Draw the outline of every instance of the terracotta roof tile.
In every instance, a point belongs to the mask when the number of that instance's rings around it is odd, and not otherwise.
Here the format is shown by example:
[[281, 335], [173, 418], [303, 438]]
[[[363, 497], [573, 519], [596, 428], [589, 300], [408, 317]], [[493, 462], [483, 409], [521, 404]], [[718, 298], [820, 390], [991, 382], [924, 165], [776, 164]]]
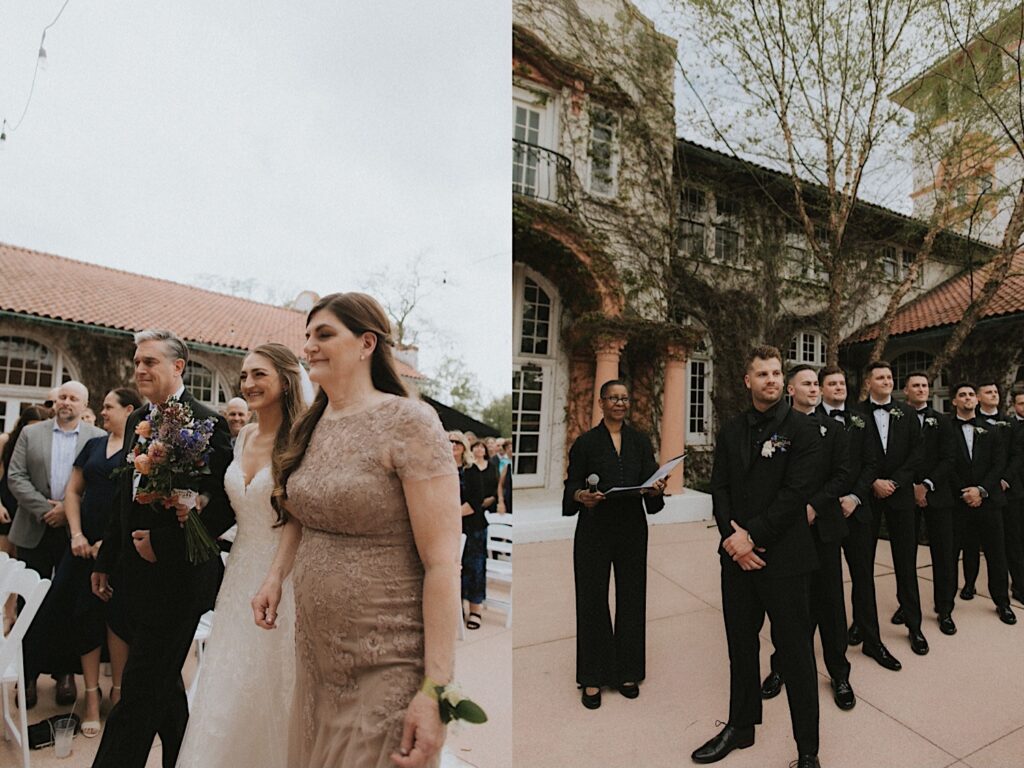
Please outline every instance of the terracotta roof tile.
[[[961, 317], [971, 301], [971, 277], [965, 272], [953, 277], [924, 294], [909, 302], [898, 310], [893, 322], [891, 335], [895, 336], [938, 327], [955, 324]], [[1018, 313], [1024, 313], [1024, 250], [1014, 255], [1010, 268], [1009, 275], [999, 287], [980, 317], [986, 318]], [[878, 336], [878, 329], [872, 325], [858, 331], [847, 338], [844, 343], [855, 343], [873, 340]], [[991, 266], [985, 265], [974, 271], [973, 283], [975, 295], [980, 291], [986, 280]]]
[[[129, 331], [157, 328], [169, 328], [188, 341], [240, 351], [271, 341], [281, 342], [300, 355], [304, 341], [305, 315], [300, 312], [174, 282], [87, 263], [0, 243], [0, 310]], [[400, 360], [396, 360], [399, 373], [410, 378], [427, 378]]]

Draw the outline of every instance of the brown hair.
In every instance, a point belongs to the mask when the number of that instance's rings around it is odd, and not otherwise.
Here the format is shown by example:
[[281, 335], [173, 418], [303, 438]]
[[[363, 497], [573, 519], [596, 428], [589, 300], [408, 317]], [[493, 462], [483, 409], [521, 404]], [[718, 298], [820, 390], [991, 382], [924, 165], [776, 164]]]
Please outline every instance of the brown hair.
[[42, 406], [30, 406], [21, 414], [4, 445], [0, 458], [5, 473], [12, 458], [15, 445], [23, 429], [30, 422], [38, 422], [51, 418], [52, 411]]
[[774, 359], [778, 359], [781, 365], [783, 359], [780, 350], [776, 347], [768, 345], [760, 345], [754, 347], [749, 351], [745, 361], [744, 370], [749, 371], [750, 367], [755, 359], [767, 360]]
[[123, 387], [119, 387], [110, 391], [115, 397], [121, 407], [126, 407], [130, 405], [134, 409], [139, 409], [142, 405], [142, 398], [138, 391], [133, 388]]
[[[316, 314], [324, 310], [329, 311], [356, 336], [372, 332], [376, 337], [376, 344], [371, 359], [370, 373], [373, 386], [379, 391], [407, 398], [408, 394], [397, 372], [391, 350], [390, 323], [384, 310], [374, 298], [364, 293], [348, 292], [330, 294], [322, 298], [309, 312], [306, 319], [307, 326]], [[321, 387], [310, 407], [294, 421], [286, 446], [279, 456], [275, 456], [273, 471], [275, 486], [271, 502], [278, 515], [278, 524], [282, 524], [289, 518], [283, 504], [287, 499], [287, 483], [290, 476], [301, 464], [313, 433], [328, 404], [327, 395]]]
[[846, 373], [840, 366], [828, 365], [818, 371], [818, 380], [820, 385], [823, 385], [826, 378], [833, 375], [842, 375], [845, 383], [846, 377]]

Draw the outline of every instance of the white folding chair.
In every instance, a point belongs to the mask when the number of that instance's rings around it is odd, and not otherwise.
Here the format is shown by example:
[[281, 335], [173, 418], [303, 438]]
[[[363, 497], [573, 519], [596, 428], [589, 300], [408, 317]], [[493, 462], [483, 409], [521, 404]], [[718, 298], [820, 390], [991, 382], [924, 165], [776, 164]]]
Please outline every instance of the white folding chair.
[[508, 599], [487, 597], [484, 603], [506, 612], [506, 628], [510, 627], [512, 622], [512, 575], [513, 529], [510, 516], [487, 512], [488, 531], [486, 570], [487, 580], [508, 587], [509, 593]]
[[[8, 572], [0, 591], [0, 600], [6, 600], [8, 595], [16, 594], [24, 600], [24, 606], [9, 634], [0, 640], [0, 697], [2, 701], [5, 740], [14, 739], [21, 748], [23, 755], [23, 768], [29, 768], [28, 727], [23, 660], [23, 638], [50, 586], [50, 579], [41, 579], [36, 572], [23, 567], [11, 569], [10, 560], [6, 565]], [[10, 710], [8, 687], [10, 683], [16, 683], [19, 715], [17, 723]]]

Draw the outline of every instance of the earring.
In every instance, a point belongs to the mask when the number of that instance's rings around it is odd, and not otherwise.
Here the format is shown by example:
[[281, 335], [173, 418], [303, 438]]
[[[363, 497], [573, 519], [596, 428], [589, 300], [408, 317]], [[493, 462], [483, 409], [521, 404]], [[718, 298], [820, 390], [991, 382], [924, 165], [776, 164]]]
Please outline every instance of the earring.
[[359, 360], [360, 358], [360, 362], [361, 361], [365, 359], [365, 355], [361, 354]]

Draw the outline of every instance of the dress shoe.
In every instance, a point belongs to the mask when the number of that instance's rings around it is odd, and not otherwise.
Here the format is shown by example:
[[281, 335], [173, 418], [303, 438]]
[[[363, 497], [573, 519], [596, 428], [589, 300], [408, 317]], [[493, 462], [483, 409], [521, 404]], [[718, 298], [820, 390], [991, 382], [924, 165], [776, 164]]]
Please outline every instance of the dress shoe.
[[799, 755], [797, 761], [791, 764], [791, 768], [821, 768], [821, 766], [817, 755]]
[[960, 596], [962, 600], [968, 601], [974, 599], [975, 595], [975, 590], [973, 586], [965, 585], [960, 592]]
[[929, 652], [929, 646], [926, 639], [920, 631], [915, 632], [911, 631], [909, 636], [912, 650], [915, 654], [923, 656]]
[[848, 646], [854, 646], [858, 645], [863, 641], [859, 629], [859, 627], [855, 624], [850, 626], [848, 633]]
[[594, 694], [588, 694], [586, 691], [586, 687], [582, 688], [581, 702], [585, 708], [593, 710], [599, 708], [601, 705], [601, 693], [600, 689]]
[[997, 606], [996, 610], [999, 617], [1002, 622], [1009, 625], [1015, 624], [1017, 620], [1015, 615], [1011, 608], [1008, 606]]
[[779, 673], [775, 671], [771, 671], [768, 676], [764, 679], [761, 689], [761, 698], [767, 700], [775, 697], [781, 692], [784, 681]]
[[61, 706], [66, 706], [73, 705], [77, 698], [77, 690], [74, 675], [68, 674], [66, 675], [61, 675], [57, 681], [56, 692], [56, 703]]
[[941, 632], [946, 635], [953, 635], [957, 633], [957, 628], [950, 614], [940, 615], [938, 619], [939, 627]]
[[636, 699], [639, 695], [639, 685], [635, 681], [618, 684], [617, 689], [620, 694], [626, 698], [631, 699]]
[[752, 725], [746, 728], [737, 728], [727, 724], [721, 732], [692, 753], [691, 758], [695, 763], [704, 764], [714, 763], [724, 758], [735, 749], [744, 749], [754, 745], [754, 729]]
[[893, 671], [899, 671], [902, 667], [901, 663], [894, 657], [891, 654], [885, 646], [880, 644], [876, 647], [865, 646], [862, 651], [865, 655], [874, 660], [881, 666], [886, 669]]
[[35, 707], [37, 703], [37, 688], [36, 679], [32, 679], [25, 682], [25, 695], [26, 709], [31, 709]]
[[891, 618], [891, 623], [895, 625], [901, 625], [905, 624], [905, 620], [902, 608], [897, 608]]
[[850, 710], [856, 705], [856, 698], [848, 680], [832, 680], [833, 696], [835, 704], [842, 710]]

